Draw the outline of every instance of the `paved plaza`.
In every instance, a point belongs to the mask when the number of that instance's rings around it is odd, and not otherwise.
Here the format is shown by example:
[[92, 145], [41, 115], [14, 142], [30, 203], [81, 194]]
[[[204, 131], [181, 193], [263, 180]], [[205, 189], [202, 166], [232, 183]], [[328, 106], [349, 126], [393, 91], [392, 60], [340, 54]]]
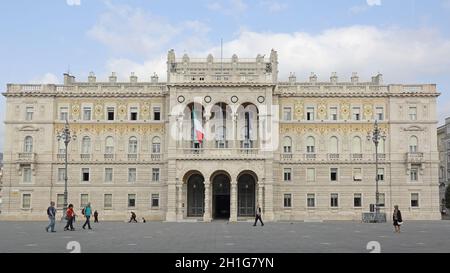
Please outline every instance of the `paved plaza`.
[[450, 252], [450, 221], [417, 221], [405, 222], [402, 233], [394, 234], [391, 223], [381, 224], [367, 224], [356, 222], [289, 222], [267, 223], [264, 227], [258, 226], [254, 228], [250, 222], [229, 223], [225, 221], [214, 221], [210, 223], [178, 223], [158, 222], [136, 223], [114, 222], [104, 222], [93, 225], [93, 231], [81, 229], [82, 221], [77, 221], [75, 225], [76, 231], [63, 231], [63, 223], [57, 221], [57, 233], [45, 233], [46, 222], [0, 222], [0, 252], [30, 252], [34, 253], [43, 252], [71, 252], [66, 247], [69, 242], [76, 241], [80, 243], [82, 252], [96, 253], [101, 252], [195, 253], [240, 253], [244, 252], [257, 253], [285, 253], [314, 252], [325, 253], [329, 252], [360, 253], [368, 253], [367, 244], [372, 241], [380, 242], [381, 252]]

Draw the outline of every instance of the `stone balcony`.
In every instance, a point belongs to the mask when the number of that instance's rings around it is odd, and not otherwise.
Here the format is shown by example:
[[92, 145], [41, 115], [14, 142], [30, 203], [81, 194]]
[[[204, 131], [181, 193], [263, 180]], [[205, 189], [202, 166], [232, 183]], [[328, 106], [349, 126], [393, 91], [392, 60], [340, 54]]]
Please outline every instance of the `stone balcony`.
[[406, 154], [406, 161], [410, 163], [422, 163], [422, 162], [424, 159], [424, 154], [422, 153], [417, 152], [413, 152], [413, 153], [410, 152]]
[[264, 154], [257, 148], [183, 148], [181, 152], [177, 152], [177, 157], [185, 159], [254, 159], [263, 158]]
[[[310, 162], [308, 161], [325, 162], [356, 162], [360, 161], [365, 162], [371, 162], [375, 163], [376, 155], [371, 153], [365, 154], [360, 154], [338, 153], [294, 153], [292, 154], [280, 154], [279, 160], [284, 161], [303, 161]], [[389, 154], [378, 154], [378, 161], [380, 162], [389, 161]]]
[[32, 163], [36, 162], [37, 158], [36, 153], [18, 153], [18, 155], [16, 161], [18, 163]]

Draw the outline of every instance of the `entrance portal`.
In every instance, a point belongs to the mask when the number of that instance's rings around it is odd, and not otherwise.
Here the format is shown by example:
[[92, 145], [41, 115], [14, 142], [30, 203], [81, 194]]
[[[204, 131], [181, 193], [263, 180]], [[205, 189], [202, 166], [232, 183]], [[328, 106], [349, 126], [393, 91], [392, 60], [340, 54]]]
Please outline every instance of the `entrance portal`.
[[238, 179], [238, 216], [245, 217], [251, 217], [255, 216], [255, 202], [256, 184], [255, 180], [253, 176], [249, 174], [242, 174]]
[[192, 174], [188, 180], [187, 186], [188, 190], [187, 195], [188, 204], [187, 209], [187, 217], [199, 217], [203, 216], [204, 210], [204, 179], [202, 175], [196, 174]]
[[213, 198], [212, 207], [213, 215], [212, 215], [214, 219], [228, 219], [230, 216], [230, 180], [228, 176], [224, 174], [219, 174], [213, 178]]

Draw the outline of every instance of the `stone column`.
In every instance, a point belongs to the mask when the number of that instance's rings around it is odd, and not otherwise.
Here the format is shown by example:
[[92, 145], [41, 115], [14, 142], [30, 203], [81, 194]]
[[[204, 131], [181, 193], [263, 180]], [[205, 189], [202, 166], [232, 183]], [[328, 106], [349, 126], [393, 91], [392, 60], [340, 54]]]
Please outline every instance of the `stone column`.
[[230, 206], [230, 217], [229, 221], [232, 222], [237, 222], [237, 181], [230, 181], [231, 187]]
[[236, 113], [232, 115], [233, 123], [233, 148], [235, 149], [239, 148], [238, 136], [237, 127], [237, 122], [238, 114]]
[[264, 198], [265, 198], [264, 202], [265, 220], [269, 221], [273, 221], [274, 220], [273, 205], [273, 184], [271, 180], [269, 183], [266, 179], [266, 183], [264, 187], [265, 193]]
[[183, 184], [178, 184], [177, 186], [178, 194], [177, 207], [178, 205], [177, 215], [177, 219], [178, 221], [182, 221], [184, 217], [184, 213], [182, 204], [183, 202]]
[[261, 207], [264, 212], [264, 205], [263, 194], [264, 186], [260, 184], [258, 184], [258, 191], [257, 202]]
[[205, 188], [204, 197], [204, 212], [203, 221], [206, 222], [210, 222], [211, 220], [210, 200], [210, 183], [209, 183], [205, 181], [204, 184], [204, 190]]

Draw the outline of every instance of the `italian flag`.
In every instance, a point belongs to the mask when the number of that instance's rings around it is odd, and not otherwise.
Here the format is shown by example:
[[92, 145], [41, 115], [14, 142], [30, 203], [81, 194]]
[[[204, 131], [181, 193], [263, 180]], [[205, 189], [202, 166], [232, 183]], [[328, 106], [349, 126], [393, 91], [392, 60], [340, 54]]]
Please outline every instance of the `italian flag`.
[[196, 140], [202, 143], [202, 142], [204, 138], [204, 130], [202, 126], [202, 122], [201, 121], [197, 119], [197, 116], [195, 111], [191, 112], [193, 113], [194, 129], [195, 137], [196, 135]]

